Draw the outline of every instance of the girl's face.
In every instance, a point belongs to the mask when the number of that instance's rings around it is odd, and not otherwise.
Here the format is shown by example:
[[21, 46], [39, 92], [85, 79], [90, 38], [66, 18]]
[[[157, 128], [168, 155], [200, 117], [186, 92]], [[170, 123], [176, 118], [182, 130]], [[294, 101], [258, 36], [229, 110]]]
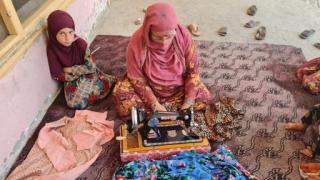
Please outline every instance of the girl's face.
[[70, 46], [76, 39], [75, 38], [75, 33], [73, 29], [69, 28], [64, 28], [59, 31], [58, 32], [56, 36], [57, 41], [62, 45], [66, 47]]
[[151, 37], [152, 41], [157, 42], [155, 43], [166, 44], [170, 44], [175, 36], [176, 35], [176, 31], [175, 30], [171, 30], [169, 31], [159, 32], [151, 31]]

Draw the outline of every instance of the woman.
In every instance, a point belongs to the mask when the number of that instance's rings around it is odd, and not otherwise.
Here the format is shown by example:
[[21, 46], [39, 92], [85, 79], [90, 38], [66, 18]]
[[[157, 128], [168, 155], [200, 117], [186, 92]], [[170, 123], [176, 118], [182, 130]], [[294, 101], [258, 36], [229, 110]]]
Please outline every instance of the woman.
[[203, 109], [208, 101], [210, 94], [204, 84], [200, 81], [196, 46], [193, 42], [191, 36], [185, 27], [177, 23], [177, 19], [174, 8], [171, 5], [163, 3], [156, 3], [147, 8], [143, 26], [136, 31], [131, 38], [127, 50], [127, 76], [116, 84], [113, 93], [116, 100], [116, 107], [121, 117], [128, 116], [132, 107], [139, 107], [147, 110], [160, 111], [175, 111], [181, 109], [186, 109], [192, 106], [197, 110]]
[[87, 43], [81, 38], [75, 35], [75, 25], [71, 16], [67, 13], [60, 10], [56, 10], [49, 15], [48, 20], [48, 29], [49, 41], [47, 47], [47, 54], [50, 71], [53, 78], [58, 81], [64, 82], [64, 91], [67, 104], [70, 108], [77, 109], [83, 109], [101, 99], [107, 96], [114, 82], [114, 78], [101, 72], [99, 72], [87, 46]]
[[319, 95], [320, 93], [320, 58], [316, 58], [312, 60], [305, 63], [298, 68], [297, 73], [298, 79], [302, 81], [302, 86], [307, 89], [310, 93], [317, 95]]

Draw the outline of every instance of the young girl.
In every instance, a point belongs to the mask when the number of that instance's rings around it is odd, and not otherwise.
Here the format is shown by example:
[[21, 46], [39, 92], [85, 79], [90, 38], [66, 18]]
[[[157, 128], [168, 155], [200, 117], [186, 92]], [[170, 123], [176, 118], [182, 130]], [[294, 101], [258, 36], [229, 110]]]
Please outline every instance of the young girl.
[[104, 74], [98, 70], [86, 42], [75, 34], [75, 25], [71, 16], [67, 13], [60, 10], [56, 10], [49, 15], [48, 20], [48, 30], [49, 40], [47, 48], [47, 55], [51, 74], [54, 79], [58, 81], [64, 82], [64, 91], [67, 104], [70, 108], [77, 109], [83, 109], [101, 99], [107, 96], [116, 79], [114, 77]]

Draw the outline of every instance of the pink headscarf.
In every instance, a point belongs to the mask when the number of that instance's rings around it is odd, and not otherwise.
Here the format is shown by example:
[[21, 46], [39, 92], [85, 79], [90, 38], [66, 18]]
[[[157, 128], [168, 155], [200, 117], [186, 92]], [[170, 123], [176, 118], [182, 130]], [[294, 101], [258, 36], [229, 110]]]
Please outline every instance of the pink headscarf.
[[84, 59], [85, 53], [87, 47], [87, 43], [83, 39], [79, 38], [68, 47], [63, 46], [57, 41], [56, 36], [59, 31], [64, 28], [70, 28], [75, 30], [75, 25], [73, 20], [71, 16], [66, 12], [60, 10], [56, 10], [51, 13], [48, 18], [48, 29], [49, 41], [47, 47], [47, 53], [48, 59], [51, 75], [55, 78], [59, 77], [64, 75], [63, 71], [63, 67], [70, 67], [74, 65], [80, 65], [84, 63]]
[[[127, 73], [130, 78], [135, 78], [146, 77], [149, 81], [151, 83], [155, 85], [166, 86], [182, 86], [184, 82], [185, 61], [184, 57], [186, 53], [188, 45], [192, 42], [192, 40], [185, 27], [178, 24], [176, 14], [174, 9], [171, 5], [163, 3], [157, 3], [148, 7], [145, 16], [143, 26], [134, 33], [130, 40], [127, 52]], [[151, 31], [161, 32], [173, 30], [174, 28], [176, 31], [176, 35], [171, 43], [163, 45], [152, 41], [150, 37], [150, 33]]]

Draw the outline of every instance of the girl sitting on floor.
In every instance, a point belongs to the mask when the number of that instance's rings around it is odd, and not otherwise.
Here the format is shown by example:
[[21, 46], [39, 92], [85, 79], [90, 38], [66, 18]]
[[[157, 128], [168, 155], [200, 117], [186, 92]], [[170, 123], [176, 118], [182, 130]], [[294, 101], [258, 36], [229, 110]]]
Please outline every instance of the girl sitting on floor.
[[56, 10], [49, 15], [48, 20], [48, 29], [49, 41], [47, 47], [47, 53], [49, 66], [52, 77], [56, 80], [64, 83], [64, 93], [67, 104], [70, 108], [77, 109], [83, 109], [101, 99], [107, 96], [114, 83], [115, 78], [100, 72], [97, 68], [91, 53], [85, 40], [75, 35], [75, 25], [71, 16], [67, 13], [60, 10]]

